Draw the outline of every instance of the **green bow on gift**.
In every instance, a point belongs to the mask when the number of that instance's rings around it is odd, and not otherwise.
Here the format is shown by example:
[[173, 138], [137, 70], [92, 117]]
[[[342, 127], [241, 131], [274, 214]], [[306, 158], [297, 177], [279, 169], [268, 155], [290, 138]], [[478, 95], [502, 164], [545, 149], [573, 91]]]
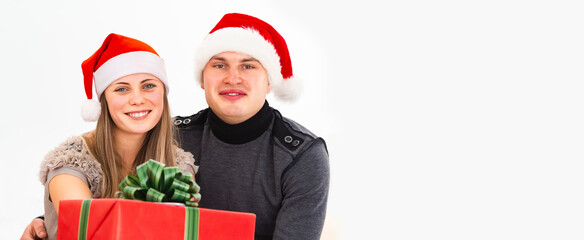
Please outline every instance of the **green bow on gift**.
[[194, 207], [198, 207], [198, 203], [201, 199], [200, 188], [194, 179], [192, 174], [180, 171], [178, 167], [165, 167], [165, 164], [150, 159], [149, 161], [142, 164], [137, 167], [137, 175], [130, 174], [118, 185], [122, 193], [121, 198], [147, 201], [154, 202], [174, 202], [183, 203], [187, 206]]

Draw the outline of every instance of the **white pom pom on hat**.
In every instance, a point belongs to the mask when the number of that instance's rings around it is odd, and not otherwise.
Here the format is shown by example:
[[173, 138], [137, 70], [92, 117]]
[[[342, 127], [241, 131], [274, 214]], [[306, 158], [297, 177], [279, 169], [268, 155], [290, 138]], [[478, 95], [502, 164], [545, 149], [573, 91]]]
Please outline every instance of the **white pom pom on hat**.
[[291, 77], [280, 82], [278, 86], [272, 87], [275, 97], [279, 99], [284, 101], [288, 101], [292, 102], [298, 99], [299, 99], [302, 94], [303, 90], [303, 86], [302, 81], [300, 78], [296, 77]]
[[209, 59], [214, 56], [223, 52], [232, 51], [249, 55], [258, 60], [266, 70], [269, 77], [269, 81], [276, 98], [286, 101], [294, 101], [298, 99], [302, 91], [302, 84], [293, 74], [291, 60], [287, 45], [283, 37], [269, 24], [255, 17], [238, 13], [229, 13], [224, 16], [210, 32], [198, 48], [197, 47], [195, 62], [195, 77], [198, 83], [202, 83], [202, 72]]
[[120, 35], [112, 33], [107, 36], [102, 45], [93, 55], [84, 61], [81, 65], [84, 77], [84, 86], [87, 100], [82, 103], [81, 110], [81, 114], [84, 120], [90, 122], [98, 121], [101, 110], [100, 102], [92, 100], [93, 90], [95, 86], [97, 101], [103, 92], [111, 83], [120, 78], [129, 75], [137, 73], [148, 73], [153, 75], [162, 81], [168, 94], [169, 89], [164, 60], [158, 55], [154, 49], [147, 44], [138, 40]]
[[87, 99], [82, 102], [81, 109], [81, 114], [83, 119], [88, 122], [94, 122], [98, 120], [101, 112], [101, 104], [95, 100], [93, 100]]

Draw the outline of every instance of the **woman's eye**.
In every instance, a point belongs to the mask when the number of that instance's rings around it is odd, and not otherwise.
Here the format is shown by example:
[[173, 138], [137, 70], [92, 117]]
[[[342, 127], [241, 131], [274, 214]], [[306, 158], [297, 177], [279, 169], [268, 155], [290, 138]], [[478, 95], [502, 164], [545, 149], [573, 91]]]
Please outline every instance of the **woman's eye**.
[[127, 90], [127, 88], [121, 87], [119, 88], [117, 88], [113, 91], [116, 92], [126, 92]]
[[152, 84], [146, 84], [144, 87], [144, 88], [149, 89], [156, 87], [156, 85]]

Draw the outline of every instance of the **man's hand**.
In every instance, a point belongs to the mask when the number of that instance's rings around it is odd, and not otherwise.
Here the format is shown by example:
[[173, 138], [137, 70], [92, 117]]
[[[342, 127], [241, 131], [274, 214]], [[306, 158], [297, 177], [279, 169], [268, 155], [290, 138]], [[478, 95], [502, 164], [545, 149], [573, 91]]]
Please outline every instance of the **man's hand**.
[[23, 240], [29, 240], [42, 239], [47, 237], [46, 228], [45, 230], [44, 224], [44, 220], [39, 218], [35, 218], [26, 228], [20, 239]]

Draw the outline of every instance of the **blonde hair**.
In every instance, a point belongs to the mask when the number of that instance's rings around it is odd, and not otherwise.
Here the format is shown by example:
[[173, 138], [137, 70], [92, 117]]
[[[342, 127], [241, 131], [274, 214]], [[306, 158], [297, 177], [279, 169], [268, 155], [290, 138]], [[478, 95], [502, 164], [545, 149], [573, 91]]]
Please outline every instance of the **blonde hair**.
[[[108, 111], [108, 105], [105, 97], [103, 93], [100, 98], [101, 108], [101, 113], [97, 123], [95, 133], [84, 136], [89, 149], [101, 166], [103, 174], [103, 198], [113, 198], [118, 190], [118, 184], [125, 178], [125, 174], [123, 162], [116, 148], [114, 130], [116, 126]], [[166, 93], [164, 94], [163, 110], [161, 118], [154, 128], [147, 132], [144, 140], [131, 168], [131, 172], [135, 173], [136, 167], [150, 159], [156, 160], [169, 166], [175, 166], [174, 149], [178, 144], [174, 138], [175, 130], [170, 114], [168, 101]]]

